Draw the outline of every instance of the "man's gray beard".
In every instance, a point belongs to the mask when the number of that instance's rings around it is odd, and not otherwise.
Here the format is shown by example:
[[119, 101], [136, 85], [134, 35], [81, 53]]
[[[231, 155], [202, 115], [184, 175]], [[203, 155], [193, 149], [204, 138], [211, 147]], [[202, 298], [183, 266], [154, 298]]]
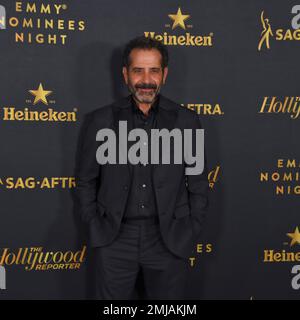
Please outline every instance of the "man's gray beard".
[[140, 95], [138, 94], [138, 90], [132, 89], [129, 86], [129, 90], [137, 100], [141, 103], [153, 103], [160, 91], [161, 87], [160, 85], [157, 89], [157, 91], [155, 91], [153, 95], [149, 96], [145, 95]]

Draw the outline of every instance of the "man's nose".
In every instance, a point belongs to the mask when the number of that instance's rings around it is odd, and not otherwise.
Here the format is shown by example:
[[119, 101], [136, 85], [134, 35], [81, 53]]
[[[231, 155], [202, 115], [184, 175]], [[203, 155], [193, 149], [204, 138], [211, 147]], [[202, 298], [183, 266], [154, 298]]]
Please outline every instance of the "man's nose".
[[143, 75], [143, 82], [149, 84], [150, 82], [151, 76], [150, 78], [150, 73], [148, 72], [144, 72]]

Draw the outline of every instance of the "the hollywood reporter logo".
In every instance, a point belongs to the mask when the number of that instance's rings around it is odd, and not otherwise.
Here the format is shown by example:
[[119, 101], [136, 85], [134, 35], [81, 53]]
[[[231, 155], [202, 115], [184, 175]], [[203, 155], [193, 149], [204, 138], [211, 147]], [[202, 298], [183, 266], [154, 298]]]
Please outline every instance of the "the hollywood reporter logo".
[[[139, 164], [145, 165], [149, 163], [149, 151], [148, 147], [149, 141], [151, 146], [150, 151], [150, 164], [171, 164], [171, 155], [175, 164], [182, 164], [184, 162], [188, 165], [185, 169], [185, 175], [198, 175], [202, 173], [204, 169], [204, 129], [186, 129], [182, 130], [175, 128], [170, 131], [166, 128], [162, 129], [151, 129], [150, 140], [146, 130], [139, 128], [133, 129], [127, 132], [127, 121], [119, 121], [118, 147], [119, 153], [119, 160], [118, 164], [127, 164], [128, 162], [134, 165]], [[111, 128], [105, 128], [98, 131], [96, 137], [96, 141], [104, 142], [98, 148], [96, 154], [96, 159], [99, 164], [117, 164], [117, 147], [116, 143], [117, 139], [116, 134]], [[129, 149], [127, 154], [127, 142], [135, 142]], [[171, 154], [171, 138], [173, 139], [174, 153]], [[159, 163], [160, 155], [160, 144], [162, 153], [161, 156], [162, 161]], [[193, 168], [188, 166], [194, 165]]]

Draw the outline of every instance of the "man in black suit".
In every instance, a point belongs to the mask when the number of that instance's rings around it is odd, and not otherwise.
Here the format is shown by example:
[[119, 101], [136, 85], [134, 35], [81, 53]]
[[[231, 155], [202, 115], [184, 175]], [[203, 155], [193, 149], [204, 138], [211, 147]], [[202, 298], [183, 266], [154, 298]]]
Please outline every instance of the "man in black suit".
[[[201, 125], [197, 114], [181, 106], [160, 94], [160, 89], [165, 82], [168, 72], [168, 50], [160, 41], [144, 37], [138, 37], [129, 42], [125, 48], [123, 56], [123, 74], [125, 82], [131, 94], [111, 104], [98, 109], [87, 115], [84, 130], [79, 143], [79, 159], [76, 170], [77, 192], [82, 218], [88, 225], [91, 246], [95, 248], [97, 259], [96, 267], [98, 299], [131, 299], [138, 273], [142, 273], [147, 299], [184, 299], [186, 281], [189, 268], [189, 259], [195, 251], [196, 242], [202, 228], [203, 219], [208, 207], [208, 187], [206, 158], [204, 155], [204, 169], [200, 175], [186, 175], [187, 163], [154, 164], [149, 162], [135, 164], [129, 163], [125, 164], [115, 163], [98, 164], [96, 153], [101, 144], [96, 138], [97, 132], [104, 128], [111, 128], [118, 138], [120, 121], [126, 121], [128, 130], [139, 128], [144, 130], [149, 134], [152, 129], [192, 129], [201, 129]], [[151, 152], [149, 142], [143, 142]], [[175, 150], [171, 145], [170, 152]]]

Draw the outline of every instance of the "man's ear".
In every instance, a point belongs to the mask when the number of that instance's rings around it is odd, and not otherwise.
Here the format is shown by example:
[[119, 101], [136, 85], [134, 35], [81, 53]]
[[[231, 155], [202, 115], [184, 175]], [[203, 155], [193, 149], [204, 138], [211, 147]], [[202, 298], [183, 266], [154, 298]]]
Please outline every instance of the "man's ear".
[[128, 84], [128, 77], [127, 68], [124, 66], [123, 65], [122, 71], [125, 83]]
[[163, 77], [163, 83], [164, 85], [167, 77], [168, 71], [168, 67], [166, 67], [164, 68]]

